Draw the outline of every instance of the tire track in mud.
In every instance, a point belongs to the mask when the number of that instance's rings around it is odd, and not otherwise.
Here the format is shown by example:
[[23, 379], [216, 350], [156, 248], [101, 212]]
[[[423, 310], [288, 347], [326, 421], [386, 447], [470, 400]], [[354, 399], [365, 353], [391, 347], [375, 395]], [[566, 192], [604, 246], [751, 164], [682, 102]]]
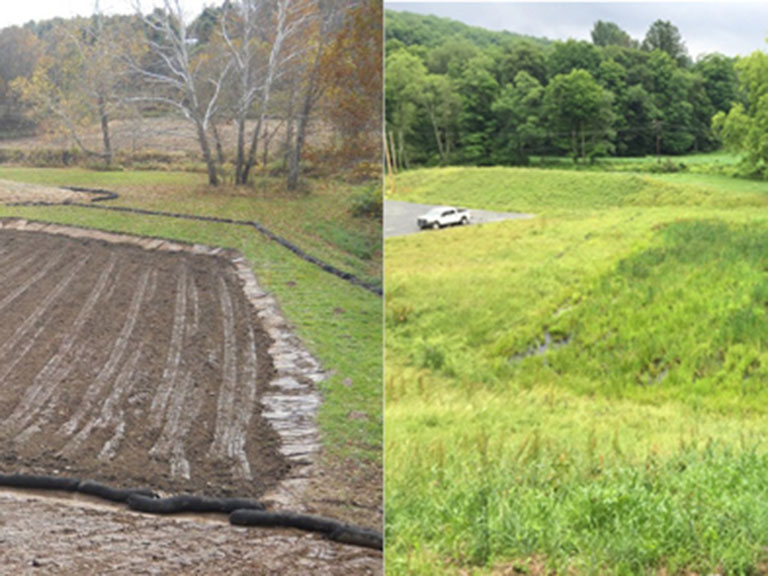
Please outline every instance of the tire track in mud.
[[[90, 436], [93, 430], [104, 428], [114, 419], [116, 411], [121, 410], [117, 404], [122, 399], [124, 391], [130, 391], [130, 379], [134, 372], [141, 354], [141, 344], [125, 364], [115, 379], [113, 388], [102, 402], [100, 411], [93, 415], [91, 419], [81, 428], [79, 432], [64, 445], [59, 454], [65, 457], [74, 457], [81, 446]], [[103, 392], [106, 383], [103, 379], [99, 384], [99, 393]], [[93, 404], [95, 395], [90, 393], [89, 411]], [[120, 429], [120, 422], [117, 422], [116, 429]], [[89, 389], [86, 394], [93, 391], [93, 389]]]
[[189, 289], [189, 299], [192, 303], [192, 323], [188, 328], [188, 332], [191, 337], [198, 333], [200, 322], [199, 293], [193, 277], [191, 278], [188, 285]]
[[[22, 295], [26, 293], [30, 288], [44, 278], [50, 271], [60, 260], [63, 254], [63, 249], [49, 259], [46, 264], [28, 279], [25, 280], [20, 286], [0, 300], [0, 311], [1, 311], [16, 300]], [[17, 267], [8, 272], [9, 278], [11, 274], [16, 274], [21, 270], [30, 264], [26, 260], [19, 263]]]
[[33, 250], [28, 250], [27, 252], [19, 251], [21, 254], [12, 251], [5, 260], [0, 259], [0, 282], [0, 286], [9, 279], [11, 279], [16, 283], [20, 280], [17, 275], [22, 270], [28, 267], [33, 268], [28, 255], [33, 254]]
[[170, 461], [172, 477], [190, 478], [190, 465], [186, 456], [184, 438], [189, 431], [202, 406], [203, 398], [198, 394], [194, 393], [194, 382], [192, 374], [186, 372], [180, 379], [180, 385], [177, 392], [171, 397], [167, 411], [165, 424], [158, 440], [150, 450], [149, 455], [156, 458], [168, 457]]
[[[71, 436], [78, 428], [81, 421], [85, 418], [95, 402], [102, 394], [109, 381], [117, 369], [127, 349], [130, 339], [139, 317], [140, 309], [146, 293], [150, 275], [150, 271], [146, 270], [139, 278], [128, 313], [127, 318], [113, 345], [109, 358], [85, 392], [75, 413], [57, 432], [62, 436]], [[64, 450], [72, 454], [89, 432], [78, 434], [79, 440], [72, 440], [67, 445]], [[91, 421], [83, 430], [92, 426], [95, 421]]]
[[[115, 284], [111, 275], [117, 261], [116, 255], [112, 254], [100, 274], [92, 290], [66, 334], [57, 352], [36, 376], [30, 389], [31, 395], [24, 398], [29, 401], [21, 407], [27, 413], [19, 418], [20, 422], [19, 426], [24, 426], [41, 410], [72, 370], [73, 358], [69, 358], [70, 354], [75, 347], [86, 323], [95, 311], [97, 305], [109, 283]], [[16, 443], [22, 443], [33, 433], [40, 431], [48, 419], [44, 415], [26, 430], [20, 433], [16, 439]], [[74, 360], [81, 355], [77, 352], [83, 351], [83, 346], [79, 346], [74, 355]], [[8, 420], [13, 420], [15, 411]]]
[[38, 249], [33, 246], [23, 244], [21, 249], [12, 244], [1, 246], [2, 252], [2, 256], [0, 256], [0, 263], [3, 267], [0, 271], [0, 281], [4, 280], [4, 276], [11, 276], [10, 272], [7, 267], [11, 262], [21, 261], [28, 264], [28, 256], [38, 251]]
[[[56, 286], [27, 318], [16, 330], [11, 338], [5, 341], [0, 347], [0, 359], [4, 358], [34, 326], [48, 310], [51, 306], [63, 293], [75, 277], [79, 271], [85, 264], [85, 262], [80, 262], [74, 267], [61, 283]], [[4, 425], [8, 424], [7, 420]]]
[[[43, 332], [48, 328], [51, 318], [46, 316], [36, 329], [34, 333], [21, 345], [12, 358], [0, 365], [0, 388], [6, 378], [25, 357], [36, 343]], [[16, 345], [10, 340], [6, 340], [5, 344], [0, 347], [0, 360]], [[58, 254], [53, 257], [49, 263], [56, 261], [61, 254]], [[50, 270], [47, 263], [43, 269]]]
[[252, 328], [248, 328], [248, 346], [244, 349], [243, 372], [243, 380], [242, 393], [235, 406], [234, 432], [231, 438], [230, 453], [235, 455], [239, 464], [241, 477], [252, 479], [252, 474], [246, 451], [246, 436], [257, 395], [258, 360], [256, 351], [255, 338]]
[[[98, 455], [98, 460], [107, 461], [115, 457], [125, 434], [126, 427], [123, 400], [129, 396], [133, 388], [134, 382], [132, 378], [138, 366], [144, 346], [140, 345], [132, 354], [115, 380], [115, 385], [109, 395], [104, 401], [98, 415], [84, 428], [83, 440], [87, 438], [91, 430], [112, 428], [113, 432], [111, 437], [106, 441]], [[66, 448], [62, 452], [66, 452]]]
[[238, 392], [238, 371], [237, 354], [238, 344], [235, 332], [235, 314], [231, 295], [224, 278], [219, 277], [219, 299], [223, 321], [223, 364], [222, 368], [223, 382], [218, 398], [214, 438], [210, 448], [210, 453], [213, 458], [225, 462], [230, 462], [234, 473], [239, 477], [248, 480], [252, 478], [250, 466], [244, 447], [245, 443], [237, 415], [237, 405], [241, 404], [241, 410], [250, 411], [253, 401], [250, 391], [253, 385], [251, 381], [255, 376], [255, 362], [246, 368], [245, 398], [240, 398]]
[[159, 428], [162, 424], [169, 398], [176, 382], [181, 358], [186, 319], [187, 275], [187, 267], [182, 264], [179, 271], [176, 289], [176, 298], [173, 321], [171, 341], [162, 380], [153, 399], [150, 411], [150, 423], [155, 428]]

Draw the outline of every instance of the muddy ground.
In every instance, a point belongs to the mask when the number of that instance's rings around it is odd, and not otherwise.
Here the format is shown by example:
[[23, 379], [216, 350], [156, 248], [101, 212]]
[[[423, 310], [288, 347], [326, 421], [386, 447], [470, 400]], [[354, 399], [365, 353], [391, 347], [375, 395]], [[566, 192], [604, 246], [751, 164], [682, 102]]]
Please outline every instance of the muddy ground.
[[32, 493], [0, 491], [0, 565], [2, 573], [45, 575], [113, 574], [118, 575], [166, 574], [209, 575], [352, 575], [381, 574], [382, 555], [375, 551], [336, 544], [318, 537], [289, 530], [243, 529], [228, 525], [225, 518], [216, 519], [185, 516], [162, 518], [141, 515], [83, 500], [75, 502], [65, 497], [40, 496]]
[[4, 229], [0, 231], [0, 469], [5, 472], [53, 474], [89, 478], [124, 487], [149, 486], [163, 491], [260, 497], [286, 474], [288, 465], [279, 450], [280, 438], [261, 414], [261, 401], [274, 370], [268, 351], [270, 341], [253, 314], [233, 266], [226, 259], [205, 255], [151, 251], [89, 239]]

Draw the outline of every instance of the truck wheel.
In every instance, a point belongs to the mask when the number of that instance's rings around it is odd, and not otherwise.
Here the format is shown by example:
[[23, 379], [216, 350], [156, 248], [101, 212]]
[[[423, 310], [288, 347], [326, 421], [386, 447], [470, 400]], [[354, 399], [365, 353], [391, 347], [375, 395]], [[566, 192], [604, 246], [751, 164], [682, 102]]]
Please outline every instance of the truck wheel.
[[467, 218], [465, 217], [463, 217], [461, 221], [461, 225], [467, 225], [469, 222]]
[[432, 224], [432, 228], [435, 230], [436, 230], [440, 229], [440, 225], [439, 222], [435, 222]]

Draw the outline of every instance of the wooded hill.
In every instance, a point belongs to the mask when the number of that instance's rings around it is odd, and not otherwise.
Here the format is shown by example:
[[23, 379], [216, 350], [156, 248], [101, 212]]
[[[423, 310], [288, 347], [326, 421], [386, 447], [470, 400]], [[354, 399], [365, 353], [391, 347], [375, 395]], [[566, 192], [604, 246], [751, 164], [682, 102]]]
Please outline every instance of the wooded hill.
[[717, 149], [721, 143], [712, 128], [713, 115], [730, 112], [733, 103], [746, 103], [745, 94], [739, 89], [736, 59], [713, 53], [692, 61], [678, 30], [671, 22], [655, 21], [643, 39], [634, 39], [614, 23], [598, 21], [591, 30], [592, 42], [575, 40], [555, 41], [526, 37], [506, 32], [494, 32], [442, 18], [386, 10], [386, 122], [389, 151], [397, 168], [419, 165], [460, 164], [487, 165], [526, 165], [532, 155], [566, 155], [581, 163], [602, 156], [642, 156], [650, 154], [680, 154]]
[[396, 40], [408, 46], [418, 45], [428, 47], [440, 46], [446, 39], [457, 35], [470, 41], [479, 47], [487, 47], [493, 45], [500, 45], [510, 41], [525, 39], [545, 47], [552, 43], [551, 40], [518, 34], [510, 31], [493, 31], [478, 27], [472, 26], [453, 20], [432, 15], [426, 15], [388, 10], [386, 14], [386, 38], [388, 42]]

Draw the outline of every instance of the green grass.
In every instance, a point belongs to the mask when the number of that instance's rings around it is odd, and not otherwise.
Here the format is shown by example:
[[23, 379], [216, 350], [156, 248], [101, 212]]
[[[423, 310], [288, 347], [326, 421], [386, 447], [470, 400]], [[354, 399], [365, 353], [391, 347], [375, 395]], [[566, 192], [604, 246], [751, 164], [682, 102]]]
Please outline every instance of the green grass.
[[534, 212], [538, 217], [386, 240], [386, 469], [388, 572], [426, 574], [530, 566], [559, 573], [757, 573], [768, 555], [768, 467], [766, 409], [768, 397], [768, 218], [766, 185], [718, 176], [691, 174], [652, 176], [503, 168], [453, 169], [406, 172], [397, 180], [398, 199]]
[[[556, 388], [498, 391], [445, 389], [445, 381], [430, 381], [430, 375], [403, 370], [401, 377], [388, 378], [387, 437], [387, 564], [389, 573], [442, 574], [454, 567], [467, 569], [543, 557], [549, 569], [557, 572], [638, 574], [664, 568], [673, 573], [686, 569], [708, 573], [720, 569], [732, 574], [756, 566], [763, 558], [768, 516], [765, 475], [768, 456], [760, 448], [768, 438], [768, 427], [761, 418], [741, 419], [700, 412], [680, 405], [644, 406], [633, 402], [581, 397]], [[411, 379], [421, 380], [421, 391]]]
[[680, 163], [690, 166], [732, 165], [737, 164], [740, 158], [738, 154], [725, 151], [719, 151], [707, 153], [695, 153], [682, 155], [670, 156], [663, 155], [660, 160], [654, 155], [648, 155], [644, 157], [603, 158], [597, 161], [601, 164], [641, 164], [650, 165], [662, 163], [668, 160], [673, 162]]
[[731, 208], [751, 206], [768, 209], [768, 183], [742, 181], [724, 176], [712, 176], [687, 174], [656, 176], [627, 173], [578, 172], [560, 169], [543, 171], [533, 168], [468, 168], [453, 167], [416, 170], [404, 173], [398, 177], [395, 199], [436, 204], [449, 203], [474, 208], [559, 215], [612, 208], [673, 206]]
[[[0, 205], [0, 217], [13, 216], [85, 227], [235, 248], [251, 261], [260, 283], [277, 297], [281, 307], [307, 345], [318, 357], [331, 377], [320, 385], [325, 400], [319, 416], [324, 445], [330, 458], [339, 461], [352, 461], [364, 466], [381, 466], [382, 406], [381, 399], [382, 357], [381, 298], [333, 276], [298, 258], [284, 248], [246, 227], [62, 206], [52, 207], [9, 207]], [[297, 221], [278, 230], [320, 258], [335, 253], [339, 260], [348, 259], [347, 252], [330, 242], [324, 248], [309, 240], [314, 233], [309, 224], [317, 215], [319, 205], [323, 213], [340, 212], [343, 200], [330, 194], [323, 183], [313, 184], [321, 192], [308, 196], [288, 196], [279, 201], [276, 189], [265, 198], [235, 197], [233, 191], [220, 194], [201, 185], [199, 176], [182, 173], [116, 173], [42, 169], [2, 169], [0, 178], [55, 185], [73, 185], [114, 189], [121, 193], [120, 205], [200, 214], [260, 219], [267, 226], [278, 224], [282, 210]], [[297, 237], [292, 236], [293, 228], [307, 231]], [[365, 228], [370, 225], [346, 221], [350, 225]], [[365, 414], [365, 418], [349, 418], [352, 413]], [[353, 228], [351, 234], [365, 234]]]
[[642, 157], [613, 157], [597, 158], [593, 163], [583, 164], [574, 162], [571, 158], [560, 156], [531, 156], [531, 166], [547, 168], [558, 168], [570, 170], [598, 172], [603, 171], [661, 173], [667, 171], [733, 175], [737, 173], [741, 157], [737, 154], [725, 151], [708, 152], [673, 156], [662, 155], [659, 159], [656, 155], [649, 155]]
[[199, 214], [243, 220], [256, 220], [274, 232], [288, 238], [309, 253], [372, 283], [381, 283], [381, 226], [377, 220], [353, 217], [350, 210], [354, 200], [364, 187], [350, 185], [342, 182], [306, 180], [308, 192], [292, 194], [284, 191], [281, 179], [262, 179], [246, 189], [224, 186], [214, 189], [207, 186], [204, 175], [194, 173], [150, 171], [98, 172], [81, 169], [43, 169], [0, 167], [0, 179], [12, 180], [54, 186], [77, 186], [106, 189], [121, 194], [113, 205], [190, 214]]

